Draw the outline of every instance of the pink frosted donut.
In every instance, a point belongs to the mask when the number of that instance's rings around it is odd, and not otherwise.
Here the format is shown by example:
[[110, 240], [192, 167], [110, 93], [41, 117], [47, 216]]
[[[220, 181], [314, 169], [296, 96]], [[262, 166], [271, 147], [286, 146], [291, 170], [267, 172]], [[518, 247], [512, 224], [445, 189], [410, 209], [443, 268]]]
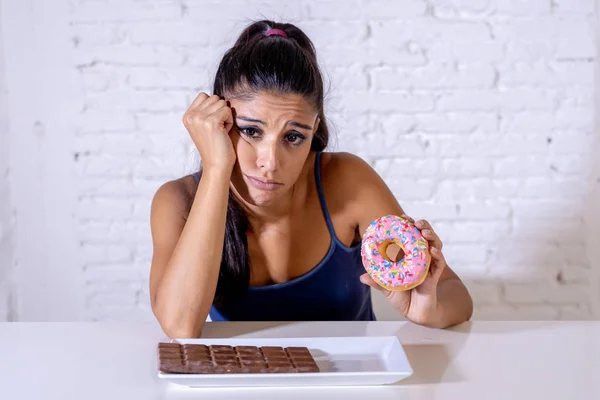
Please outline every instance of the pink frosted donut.
[[[371, 278], [381, 286], [389, 290], [396, 291], [410, 290], [423, 282], [428, 272], [431, 260], [428, 244], [414, 224], [407, 220], [393, 215], [387, 215], [372, 221], [365, 231], [362, 238], [361, 254], [363, 265]], [[404, 251], [404, 257], [397, 263], [389, 259], [386, 253], [387, 247], [394, 242]]]

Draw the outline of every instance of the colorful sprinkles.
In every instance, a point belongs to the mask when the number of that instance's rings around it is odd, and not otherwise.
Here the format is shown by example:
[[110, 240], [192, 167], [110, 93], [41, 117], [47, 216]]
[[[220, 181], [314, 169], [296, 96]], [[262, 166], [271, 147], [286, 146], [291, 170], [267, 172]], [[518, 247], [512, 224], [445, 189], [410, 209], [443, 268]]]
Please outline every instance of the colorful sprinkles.
[[[361, 252], [363, 266], [374, 281], [388, 290], [408, 290], [421, 284], [425, 278], [428, 271], [431, 260], [428, 248], [428, 244], [414, 224], [407, 220], [393, 215], [387, 215], [372, 221], [363, 234]], [[397, 262], [390, 261], [386, 255], [381, 255], [379, 250], [394, 242], [399, 243], [405, 255], [403, 259]]]

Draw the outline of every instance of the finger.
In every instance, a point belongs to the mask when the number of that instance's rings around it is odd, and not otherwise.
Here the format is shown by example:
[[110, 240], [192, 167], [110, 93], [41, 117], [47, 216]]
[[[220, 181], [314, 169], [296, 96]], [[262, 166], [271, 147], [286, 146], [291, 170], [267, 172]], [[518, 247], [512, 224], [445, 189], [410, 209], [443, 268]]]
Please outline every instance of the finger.
[[425, 229], [421, 231], [421, 232], [424, 238], [431, 242], [431, 245], [440, 249], [442, 249], [443, 245], [442, 241], [439, 237], [433, 230], [429, 229]]
[[210, 115], [210, 110], [213, 110], [216, 104], [220, 103], [221, 101], [225, 101], [220, 97], [216, 95], [212, 95], [200, 104], [199, 109], [200, 110], [201, 110], [206, 114]]
[[224, 129], [225, 133], [228, 133], [233, 125], [233, 120], [232, 116], [231, 109], [227, 107], [222, 107], [212, 114], [211, 115], [212, 118], [222, 124], [222, 126]]
[[209, 98], [208, 94], [201, 92], [193, 101], [190, 106], [189, 106], [187, 111], [189, 111], [195, 108], [201, 104], [204, 101]]
[[431, 229], [432, 231], [432, 228], [430, 224], [427, 220], [419, 220], [415, 222], [415, 225], [420, 229]]
[[436, 247], [431, 247], [430, 252], [433, 260], [435, 260], [435, 263], [432, 263], [433, 267], [431, 272], [434, 279], [439, 279], [446, 265], [445, 257], [440, 249]]
[[401, 218], [403, 218], [409, 221], [414, 224], [415, 222], [415, 220], [407, 215], [402, 213]]
[[362, 283], [367, 285], [383, 293], [387, 297], [391, 292], [378, 284], [366, 273], [360, 276], [360, 280]]
[[[209, 116], [222, 108], [228, 108], [227, 106], [227, 102], [224, 100], [220, 99], [207, 105], [202, 108], [204, 114]], [[210, 101], [212, 99], [210, 99], [206, 101]]]

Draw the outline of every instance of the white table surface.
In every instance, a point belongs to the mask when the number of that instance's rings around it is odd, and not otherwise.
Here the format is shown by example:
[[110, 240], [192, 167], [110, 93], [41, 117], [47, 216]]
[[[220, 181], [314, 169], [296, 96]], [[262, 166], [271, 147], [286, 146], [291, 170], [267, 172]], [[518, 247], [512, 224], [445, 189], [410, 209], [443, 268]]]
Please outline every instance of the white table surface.
[[207, 323], [202, 337], [256, 337], [397, 335], [403, 345], [415, 374], [395, 385], [371, 387], [251, 388], [234, 389], [229, 388], [191, 389], [169, 384], [157, 378], [156, 343], [168, 339], [155, 323], [0, 323], [0, 399], [100, 399], [104, 400], [197, 399], [341, 399], [393, 399], [571, 399], [600, 399], [600, 322], [470, 322], [448, 330], [429, 329], [406, 322], [381, 322], [321, 322], [279, 323]]

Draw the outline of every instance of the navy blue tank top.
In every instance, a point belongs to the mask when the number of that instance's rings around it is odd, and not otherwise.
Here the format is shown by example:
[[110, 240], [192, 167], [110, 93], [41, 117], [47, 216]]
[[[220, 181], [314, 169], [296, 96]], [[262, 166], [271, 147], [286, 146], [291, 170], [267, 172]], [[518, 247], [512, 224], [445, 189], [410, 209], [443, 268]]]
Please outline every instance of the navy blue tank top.
[[[225, 306], [212, 306], [209, 314], [212, 321], [344, 321], [375, 320], [369, 287], [360, 282], [359, 278], [365, 271], [362, 265], [360, 250], [360, 243], [350, 248], [344, 245], [337, 237], [327, 208], [321, 183], [321, 170], [320, 166], [321, 152], [317, 152], [315, 163], [315, 177], [320, 204], [332, 239], [329, 250], [321, 262], [308, 272], [287, 282], [262, 286], [250, 286], [246, 294], [240, 299]], [[195, 177], [197, 182], [200, 178], [196, 172]]]

